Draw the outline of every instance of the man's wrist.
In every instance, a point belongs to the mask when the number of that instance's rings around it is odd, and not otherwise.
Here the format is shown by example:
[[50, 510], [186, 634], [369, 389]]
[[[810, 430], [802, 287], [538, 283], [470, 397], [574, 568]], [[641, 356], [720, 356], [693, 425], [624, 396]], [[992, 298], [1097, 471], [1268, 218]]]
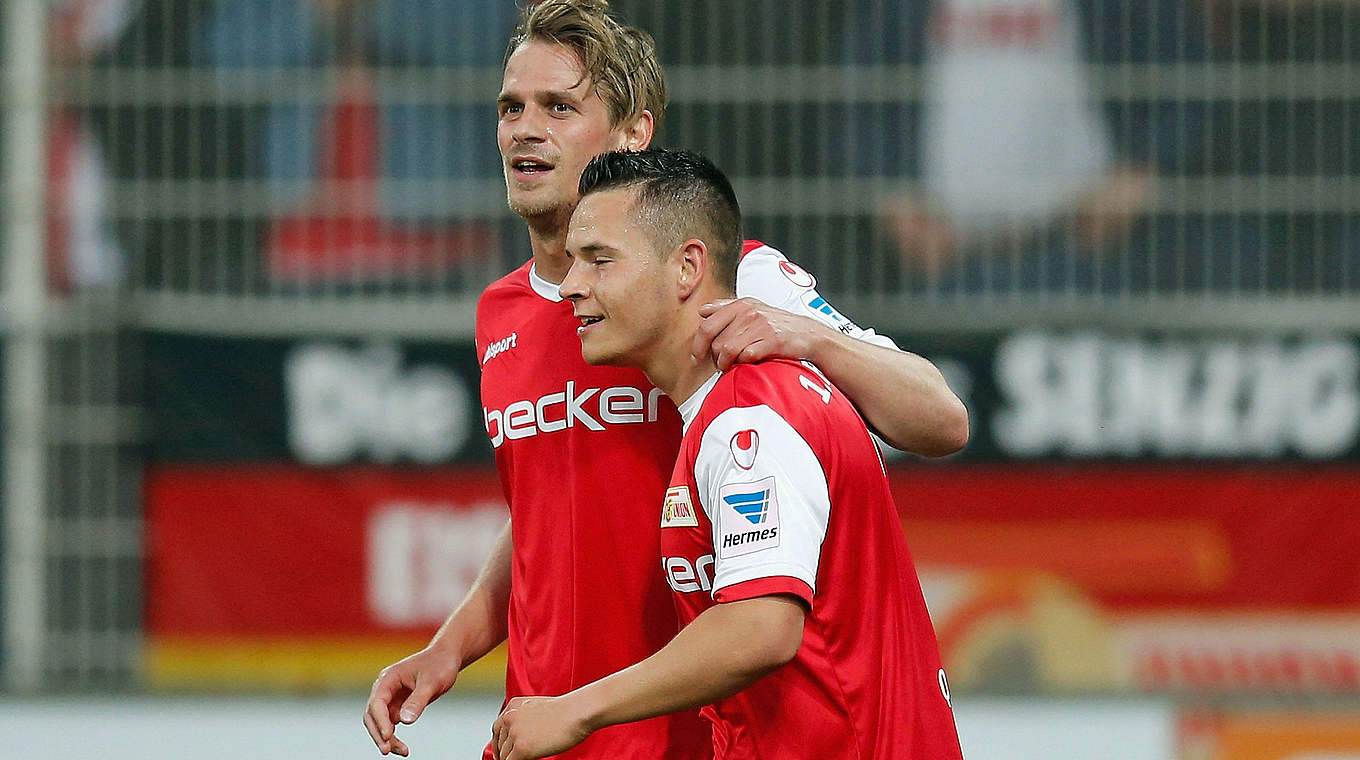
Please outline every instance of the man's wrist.
[[434, 637], [426, 646], [426, 650], [445, 660], [452, 662], [456, 670], [460, 671], [466, 663], [464, 657], [465, 648], [456, 637], [444, 631]]
[[805, 349], [803, 359], [819, 366], [835, 360], [835, 352], [841, 345], [839, 341], [846, 336], [834, 329], [814, 319], [807, 318], [814, 326], [805, 337]]
[[604, 690], [599, 683], [594, 683], [560, 696], [561, 706], [570, 721], [588, 735], [611, 724], [608, 717], [609, 707], [603, 694]]

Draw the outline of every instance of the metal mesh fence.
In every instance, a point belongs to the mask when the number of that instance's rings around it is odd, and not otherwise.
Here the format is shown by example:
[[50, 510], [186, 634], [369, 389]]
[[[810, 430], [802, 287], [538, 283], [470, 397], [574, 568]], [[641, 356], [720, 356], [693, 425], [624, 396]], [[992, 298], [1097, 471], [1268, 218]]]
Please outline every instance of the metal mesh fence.
[[[1095, 307], [1170, 299], [1246, 302], [1325, 299], [1354, 293], [1360, 252], [1360, 179], [1357, 11], [1341, 2], [1059, 0], [990, 2], [899, 0], [664, 2], [621, 0], [615, 8], [656, 37], [674, 95], [662, 143], [706, 152], [733, 176], [747, 213], [748, 232], [778, 245], [815, 270], [825, 287], [890, 324], [916, 304], [969, 315], [998, 302]], [[260, 316], [261, 301], [309, 324], [348, 322], [342, 313], [287, 311], [299, 305], [453, 302], [474, 297], [482, 285], [528, 255], [520, 225], [504, 207], [491, 104], [515, 10], [510, 2], [142, 2], [110, 45], [78, 66], [59, 67], [54, 96], [94, 132], [107, 164], [108, 215], [119, 250], [121, 279], [153, 319], [167, 326], [205, 322], [226, 332]], [[451, 319], [442, 329], [467, 332], [468, 326]]]

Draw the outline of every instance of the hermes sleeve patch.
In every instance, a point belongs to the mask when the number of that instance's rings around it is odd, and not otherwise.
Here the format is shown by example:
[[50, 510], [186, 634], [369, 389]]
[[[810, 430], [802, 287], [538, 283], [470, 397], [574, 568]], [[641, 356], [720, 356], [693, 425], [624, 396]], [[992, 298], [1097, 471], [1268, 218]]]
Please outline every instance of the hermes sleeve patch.
[[779, 545], [779, 516], [775, 477], [768, 477], [756, 482], [731, 484], [722, 486], [719, 494], [719, 523], [718, 550], [720, 558], [736, 557]]

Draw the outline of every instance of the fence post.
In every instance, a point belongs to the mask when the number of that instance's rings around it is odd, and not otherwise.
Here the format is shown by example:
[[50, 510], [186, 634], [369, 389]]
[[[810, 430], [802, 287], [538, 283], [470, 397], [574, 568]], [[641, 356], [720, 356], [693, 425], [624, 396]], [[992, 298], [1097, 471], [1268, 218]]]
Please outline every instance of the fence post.
[[0, 6], [3, 16], [4, 85], [3, 171], [3, 275], [0, 314], [8, 336], [4, 352], [4, 488], [0, 503], [4, 518], [4, 684], [14, 691], [40, 688], [44, 662], [46, 527], [45, 419], [47, 358], [45, 341], [46, 279], [44, 260], [44, 231], [47, 0], [5, 0]]

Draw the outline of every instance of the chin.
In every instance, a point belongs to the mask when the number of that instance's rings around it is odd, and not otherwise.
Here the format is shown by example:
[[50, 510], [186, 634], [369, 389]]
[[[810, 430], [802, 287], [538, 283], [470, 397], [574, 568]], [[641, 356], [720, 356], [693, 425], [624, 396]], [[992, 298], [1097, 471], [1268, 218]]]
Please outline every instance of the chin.
[[528, 219], [556, 214], [568, 206], [559, 198], [544, 197], [540, 194], [530, 193], [520, 195], [508, 194], [508, 205], [511, 211], [522, 218]]
[[623, 365], [622, 358], [617, 352], [614, 352], [584, 344], [582, 346], [582, 356], [586, 363], [595, 366], [603, 365], [616, 366]]

